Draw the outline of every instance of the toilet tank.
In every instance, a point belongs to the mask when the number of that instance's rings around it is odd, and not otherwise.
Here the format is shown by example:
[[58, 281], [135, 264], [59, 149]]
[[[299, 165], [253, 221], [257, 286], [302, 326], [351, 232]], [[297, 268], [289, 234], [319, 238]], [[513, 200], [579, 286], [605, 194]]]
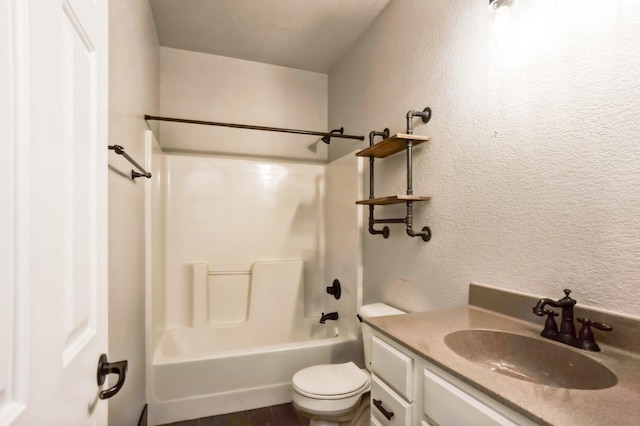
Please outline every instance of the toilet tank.
[[[372, 304], [364, 305], [360, 308], [359, 314], [362, 319], [383, 316], [403, 314], [407, 312], [405, 312], [383, 303], [376, 303]], [[364, 355], [366, 368], [370, 371], [371, 369], [371, 356], [372, 336], [371, 327], [361, 321]]]

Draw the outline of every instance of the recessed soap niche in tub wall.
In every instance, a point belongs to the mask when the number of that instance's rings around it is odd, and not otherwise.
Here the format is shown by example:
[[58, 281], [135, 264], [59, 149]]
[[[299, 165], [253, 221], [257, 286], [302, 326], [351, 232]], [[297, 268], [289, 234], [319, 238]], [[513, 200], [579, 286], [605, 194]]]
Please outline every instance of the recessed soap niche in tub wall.
[[[328, 164], [213, 155], [165, 154], [149, 131], [147, 137], [147, 166], [154, 176], [147, 183], [147, 396], [150, 424], [158, 424], [261, 407], [290, 401], [290, 380], [295, 372], [309, 365], [361, 359], [356, 312], [361, 303], [361, 252], [362, 218], [353, 201], [362, 197], [362, 164], [353, 154]], [[338, 301], [325, 292], [335, 277], [342, 283], [343, 296]], [[340, 320], [319, 324], [321, 312], [339, 312]]]

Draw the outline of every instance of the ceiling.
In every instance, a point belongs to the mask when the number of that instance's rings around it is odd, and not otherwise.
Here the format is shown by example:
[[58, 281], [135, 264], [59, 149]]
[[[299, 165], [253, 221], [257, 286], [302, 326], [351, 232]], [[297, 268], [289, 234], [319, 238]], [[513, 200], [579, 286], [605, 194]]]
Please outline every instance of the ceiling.
[[175, 48], [324, 73], [328, 73], [337, 62], [350, 48], [384, 8], [390, 0], [149, 0], [157, 29], [160, 45]]

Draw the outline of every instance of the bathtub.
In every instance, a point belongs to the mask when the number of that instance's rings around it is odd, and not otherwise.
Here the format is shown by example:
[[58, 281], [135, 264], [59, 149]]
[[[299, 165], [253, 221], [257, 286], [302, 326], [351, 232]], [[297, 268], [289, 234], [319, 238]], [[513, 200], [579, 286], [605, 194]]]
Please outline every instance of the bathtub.
[[[345, 306], [338, 320], [319, 324], [320, 314], [309, 317], [304, 314], [303, 260], [279, 260], [275, 261], [256, 261], [249, 271], [214, 271], [205, 263], [191, 263], [192, 295], [191, 326], [162, 330], [152, 347], [147, 379], [148, 420], [151, 425], [155, 425], [241, 411], [291, 402], [291, 380], [294, 374], [301, 369], [312, 365], [362, 360], [362, 344], [357, 332], [359, 328], [354, 310]], [[343, 305], [336, 303], [331, 310], [339, 310]]]
[[291, 402], [291, 378], [300, 369], [317, 364], [345, 362], [362, 358], [361, 342], [354, 333], [341, 333], [339, 321], [329, 321], [325, 324], [319, 324], [317, 318], [308, 318], [298, 322], [287, 333], [266, 333], [257, 326], [246, 325], [196, 329], [194, 328], [165, 331], [153, 359], [152, 365], [153, 401], [150, 401], [149, 416], [152, 425], [240, 411]]

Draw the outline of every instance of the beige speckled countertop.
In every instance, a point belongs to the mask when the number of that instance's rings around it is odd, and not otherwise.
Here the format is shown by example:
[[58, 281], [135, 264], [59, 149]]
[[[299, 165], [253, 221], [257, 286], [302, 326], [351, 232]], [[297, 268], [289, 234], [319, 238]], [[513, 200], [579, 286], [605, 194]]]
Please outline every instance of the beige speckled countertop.
[[[591, 352], [575, 349], [538, 336], [543, 326], [543, 319], [539, 324], [524, 321], [481, 308], [472, 305], [455, 308], [364, 319], [372, 327], [415, 353], [440, 367], [499, 402], [539, 424], [582, 426], [593, 425], [640, 425], [640, 355], [600, 343], [602, 352]], [[463, 358], [450, 350], [444, 342], [444, 337], [451, 332], [469, 329], [482, 329], [499, 330], [531, 337], [577, 351], [598, 361], [614, 372], [619, 382], [613, 387], [600, 390], [582, 390], [558, 388], [525, 381], [499, 374]]]

